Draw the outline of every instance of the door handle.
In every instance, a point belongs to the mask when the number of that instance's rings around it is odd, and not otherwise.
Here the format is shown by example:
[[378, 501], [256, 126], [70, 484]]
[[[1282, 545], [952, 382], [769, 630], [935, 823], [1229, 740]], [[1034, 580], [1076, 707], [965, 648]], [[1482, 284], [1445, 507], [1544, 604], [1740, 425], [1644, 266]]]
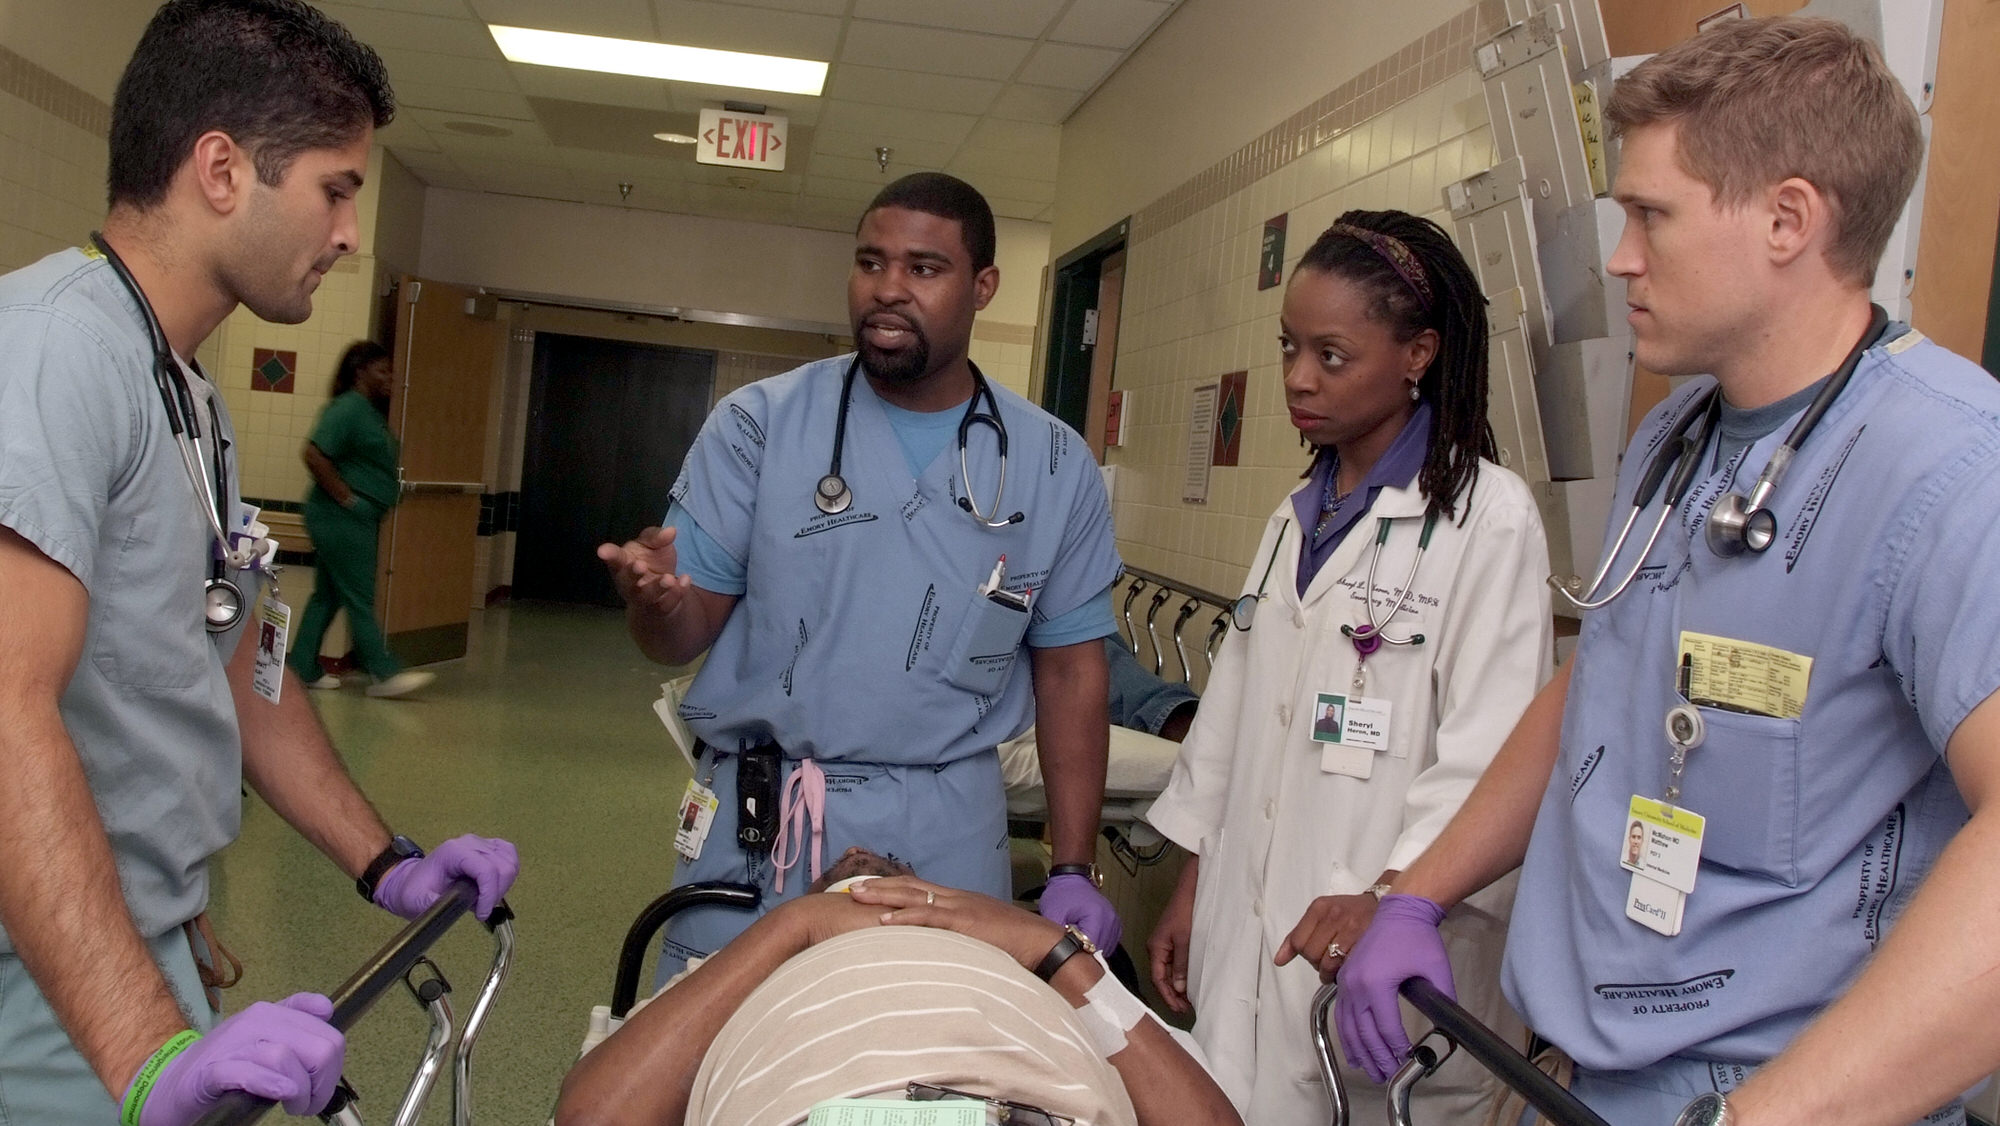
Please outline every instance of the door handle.
[[429, 494], [427, 495], [454, 494], [483, 495], [486, 491], [486, 486], [481, 482], [441, 481], [417, 481], [405, 480], [401, 482], [402, 492], [406, 495]]

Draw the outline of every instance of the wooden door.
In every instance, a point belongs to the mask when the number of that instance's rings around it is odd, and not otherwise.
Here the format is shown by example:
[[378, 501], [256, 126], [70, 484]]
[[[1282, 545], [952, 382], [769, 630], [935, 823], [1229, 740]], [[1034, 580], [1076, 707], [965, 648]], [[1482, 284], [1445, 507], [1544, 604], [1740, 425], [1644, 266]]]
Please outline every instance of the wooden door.
[[403, 496], [383, 527], [378, 605], [391, 649], [406, 662], [416, 665], [465, 655], [471, 610], [492, 383], [505, 328], [494, 316], [492, 301], [471, 289], [406, 276], [399, 281], [396, 318], [397, 386], [389, 420], [402, 443]]

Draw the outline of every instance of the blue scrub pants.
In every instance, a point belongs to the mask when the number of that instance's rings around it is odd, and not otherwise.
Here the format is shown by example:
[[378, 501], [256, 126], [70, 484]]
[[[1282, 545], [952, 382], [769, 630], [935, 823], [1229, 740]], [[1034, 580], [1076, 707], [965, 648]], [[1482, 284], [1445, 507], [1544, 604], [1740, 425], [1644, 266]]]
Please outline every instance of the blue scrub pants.
[[[117, 1123], [121, 1110], [82, 1056], [78, 1053], [19, 959], [9, 952], [0, 956], [0, 1126], [38, 1126], [45, 1123]], [[149, 941], [151, 956], [161, 968], [182, 1011], [195, 1029], [206, 1032], [213, 1022], [186, 934], [178, 927]]]
[[[919, 877], [943, 885], [981, 892], [1004, 900], [1012, 896], [1003, 782], [997, 752], [990, 750], [945, 764], [893, 765], [819, 762], [826, 776], [823, 865], [829, 868], [852, 845], [910, 864]], [[802, 893], [812, 878], [809, 858], [788, 870], [782, 895], [774, 890], [776, 871], [771, 852], [746, 852], [736, 842], [736, 756], [705, 749], [695, 777], [713, 790], [720, 800], [701, 854], [694, 862], [680, 857], [673, 882], [677, 886], [693, 882], [726, 881], [756, 885], [765, 893], [757, 911], [726, 907], [694, 907], [674, 916], [666, 932], [655, 978], [656, 988], [684, 968], [688, 959], [712, 954], [771, 908]], [[782, 776], [789, 780], [799, 761], [787, 758], [782, 762]]]
[[[1672, 1057], [1646, 1068], [1632, 1071], [1600, 1071], [1577, 1067], [1570, 1091], [1613, 1126], [1664, 1126], [1673, 1122], [1685, 1106], [1698, 1095], [1717, 1091], [1726, 1094], [1745, 1081], [1754, 1069], [1748, 1066]], [[1966, 1118], [1962, 1102], [1955, 1101], [1921, 1120], [1922, 1126], [1965, 1126]], [[1540, 1117], [1530, 1107], [1521, 1117], [1522, 1126], [1538, 1122]]]

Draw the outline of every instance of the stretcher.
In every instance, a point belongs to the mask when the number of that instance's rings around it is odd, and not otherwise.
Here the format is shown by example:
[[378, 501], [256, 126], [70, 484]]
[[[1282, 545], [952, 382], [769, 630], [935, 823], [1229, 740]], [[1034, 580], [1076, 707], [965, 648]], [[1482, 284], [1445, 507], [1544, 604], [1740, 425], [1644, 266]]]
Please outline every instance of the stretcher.
[[[1393, 1126], [1410, 1126], [1410, 1099], [1417, 1085], [1435, 1073], [1455, 1051], [1462, 1049], [1555, 1126], [1605, 1126], [1609, 1124], [1529, 1060], [1428, 981], [1415, 977], [1401, 986], [1402, 996], [1435, 1027], [1412, 1047], [1411, 1055], [1387, 1085], [1388, 1115]], [[1331, 1106], [1331, 1126], [1347, 1126], [1349, 1118], [1348, 1096], [1334, 1057], [1339, 1045], [1329, 1026], [1338, 992], [1337, 980], [1320, 986], [1310, 1009], [1310, 1031]]]
[[[329, 995], [335, 1009], [330, 1024], [346, 1034], [399, 979], [430, 1018], [430, 1027], [420, 1059], [392, 1120], [395, 1126], [415, 1126], [443, 1069], [447, 1052], [452, 1054], [453, 1126], [468, 1126], [472, 1121], [471, 1065], [480, 1034], [512, 964], [514, 944], [513, 914], [503, 899], [483, 924], [496, 942], [493, 961], [453, 1047], [454, 1015], [450, 1001], [451, 985], [427, 954], [435, 942], [471, 911], [478, 891], [473, 883], [461, 880], [454, 883], [432, 908], [408, 923], [396, 936]], [[275, 1105], [270, 1101], [238, 1091], [198, 1121], [198, 1126], [241, 1126], [255, 1121]], [[318, 1117], [341, 1126], [361, 1126], [363, 1120], [355, 1106], [360, 1097], [343, 1077], [330, 1104]]]

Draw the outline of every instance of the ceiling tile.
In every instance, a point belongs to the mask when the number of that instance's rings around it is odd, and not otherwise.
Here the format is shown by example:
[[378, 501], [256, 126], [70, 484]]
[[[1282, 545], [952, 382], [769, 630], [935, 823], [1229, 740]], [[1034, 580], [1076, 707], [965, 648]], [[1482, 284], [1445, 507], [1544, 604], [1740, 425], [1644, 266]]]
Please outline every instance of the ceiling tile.
[[698, 127], [695, 116], [666, 110], [652, 110], [537, 98], [530, 101], [536, 119], [553, 144], [563, 149], [583, 149], [623, 154], [644, 159], [662, 157], [676, 149], [654, 137], [657, 132], [676, 132], [693, 135]]
[[872, 156], [863, 159], [830, 153], [815, 153], [811, 172], [815, 175], [872, 184], [878, 190], [896, 178], [911, 172], [927, 170], [919, 166], [909, 164], [893, 157], [886, 170], [880, 168]]
[[818, 124], [825, 102], [823, 98], [680, 82], [666, 84], [671, 106], [681, 111], [696, 114], [704, 107], [721, 106], [726, 102], [734, 101], [764, 106], [766, 112], [785, 114], [793, 126]]
[[554, 5], [544, 0], [469, 0], [470, 6], [480, 18], [489, 23], [612, 37], [651, 40], [657, 35], [650, 0], [570, 0]]
[[483, 24], [461, 12], [459, 19], [337, 4], [323, 4], [323, 10], [343, 23], [357, 38], [379, 50], [386, 46], [421, 46], [426, 52], [482, 59], [501, 59], [497, 47]]
[[653, 0], [659, 37], [666, 42], [699, 47], [801, 58], [830, 62], [839, 43], [842, 20], [826, 16], [768, 10], [749, 12], [735, 5], [697, 0]]
[[946, 169], [971, 183], [984, 194], [1034, 203], [1038, 206], [1053, 202], [1056, 184], [1010, 176], [963, 171], [954, 166]]
[[395, 92], [399, 109], [421, 108], [461, 114], [470, 114], [530, 121], [534, 116], [526, 99], [517, 94], [442, 86], [416, 81], [407, 81], [396, 85]]
[[351, 6], [400, 12], [416, 13], [453, 18], [463, 18], [468, 14], [464, 0], [342, 0]]
[[507, 92], [519, 92], [510, 73], [510, 65], [496, 55], [491, 59], [479, 59], [377, 46], [377, 50], [388, 68], [392, 84], [400, 77], [438, 85]]
[[850, 22], [839, 61], [863, 65], [987, 79], [1007, 79], [1012, 77], [1032, 47], [1028, 41], [986, 35], [856, 20]]
[[669, 85], [656, 80], [631, 76], [599, 74], [569, 69], [525, 64], [511, 64], [511, 71], [521, 90], [530, 97], [551, 98], [584, 103], [665, 111], [672, 108]]
[[849, 0], [729, 0], [735, 6], [758, 10], [771, 9], [835, 16], [844, 16], [847, 12]]
[[1059, 124], [1067, 118], [1082, 96], [1080, 91], [1016, 83], [1005, 87], [989, 111], [992, 118], [1020, 120], [1048, 124]]
[[1062, 8], [1064, 0], [866, 0], [856, 0], [854, 15], [857, 19], [881, 20], [926, 27], [981, 32], [1033, 39], [1041, 37], [1058, 11]]
[[1004, 86], [1000, 82], [902, 70], [896, 70], [842, 63], [834, 67], [827, 90], [828, 98], [882, 105], [922, 106], [946, 112], [983, 114], [990, 108]]
[[1059, 87], [1082, 91], [1092, 89], [1122, 61], [1123, 55], [1117, 51], [1100, 48], [1048, 43], [1041, 43], [1019, 74], [1020, 81], [1038, 85]]
[[459, 173], [456, 165], [448, 155], [435, 151], [426, 152], [398, 149], [394, 151], [398, 160], [410, 171], [422, 175], [433, 173]]
[[420, 126], [441, 147], [451, 152], [454, 141], [476, 141], [484, 144], [511, 147], [544, 149], [548, 155], [541, 163], [555, 163], [555, 148], [537, 122], [415, 108], [406, 112], [412, 121]]
[[821, 127], [829, 130], [883, 138], [877, 144], [894, 144], [897, 137], [955, 145], [963, 142], [978, 119], [970, 115], [941, 113], [922, 109], [876, 106], [850, 102], [832, 102], [825, 107], [820, 119]]
[[948, 170], [963, 177], [980, 176], [1009, 176], [1054, 183], [1058, 164], [1055, 158], [1031, 162], [1018, 153], [1002, 150], [978, 148], [968, 145], [960, 149], [949, 161]]
[[422, 126], [410, 118], [407, 113], [400, 113], [388, 126], [375, 132], [374, 142], [399, 151], [413, 151], [438, 152], [438, 146]]
[[1012, 152], [1049, 162], [1052, 170], [1047, 179], [1054, 179], [1053, 165], [1060, 148], [1061, 130], [1055, 125], [987, 118], [977, 123], [967, 140], [967, 145]]
[[1170, 6], [1157, 0], [1073, 0], [1072, 5], [1049, 35], [1049, 39], [1059, 42], [1111, 48], [1123, 51], [1131, 49], [1164, 17]]
[[872, 200], [886, 184], [886, 177], [880, 182], [874, 183], [858, 180], [840, 179], [817, 174], [806, 177], [805, 190], [808, 197], [816, 197], [825, 200], [864, 204]]
[[823, 128], [816, 133], [813, 151], [816, 156], [823, 155], [840, 156], [869, 161], [875, 160], [875, 148], [886, 143], [893, 149], [891, 158], [895, 163], [918, 167], [941, 168], [955, 156], [959, 148], [956, 144], [917, 140], [908, 138], [886, 138], [856, 133], [840, 132]]
[[1048, 205], [1027, 201], [1021, 201], [989, 196], [988, 202], [997, 217], [1015, 219], [1032, 220], [1045, 211]]

